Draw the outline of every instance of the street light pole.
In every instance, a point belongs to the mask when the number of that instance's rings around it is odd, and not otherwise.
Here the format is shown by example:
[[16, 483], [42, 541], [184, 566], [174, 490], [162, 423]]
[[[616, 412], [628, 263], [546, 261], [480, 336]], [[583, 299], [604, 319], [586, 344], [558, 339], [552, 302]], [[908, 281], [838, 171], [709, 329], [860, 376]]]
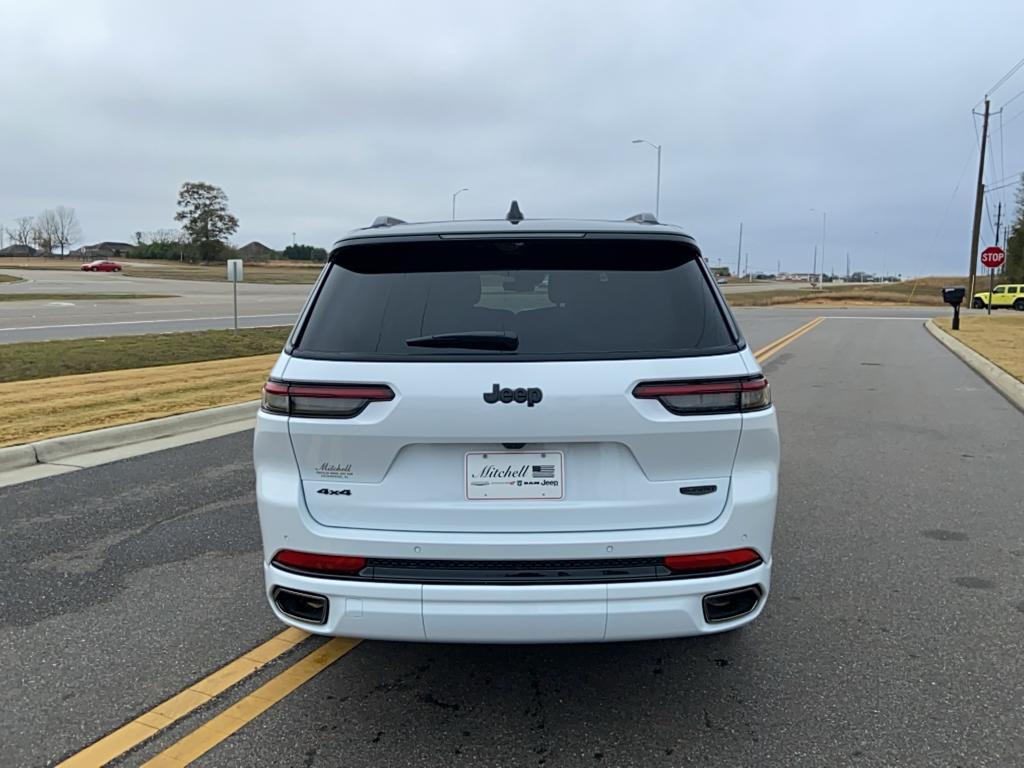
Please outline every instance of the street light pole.
[[456, 217], [456, 202], [457, 196], [463, 192], [470, 190], [467, 188], [461, 188], [452, 194], [452, 221], [454, 221]]
[[656, 187], [656, 196], [655, 217], [660, 219], [660, 190], [661, 168], [662, 145], [651, 142], [645, 139], [633, 139], [632, 144], [646, 144], [652, 147], [656, 150], [657, 158]]
[[[823, 278], [825, 259], [826, 242], [827, 222], [827, 212], [822, 210], [822, 237], [821, 258], [821, 262], [819, 278], [819, 289], [823, 287]], [[816, 209], [811, 208], [811, 212], [817, 212]]]

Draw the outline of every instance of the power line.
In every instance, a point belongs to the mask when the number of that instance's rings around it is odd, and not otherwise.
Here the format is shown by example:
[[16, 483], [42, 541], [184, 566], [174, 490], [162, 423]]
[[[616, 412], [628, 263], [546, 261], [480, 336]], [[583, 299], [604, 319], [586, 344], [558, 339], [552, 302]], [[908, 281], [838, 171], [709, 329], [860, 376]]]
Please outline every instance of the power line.
[[1021, 178], [1021, 174], [1024, 174], [1024, 169], [1016, 173], [1012, 173], [992, 182], [987, 188], [987, 189], [1007, 183], [1013, 183]]
[[[990, 228], [994, 234], [995, 228], [988, 202], [987, 194], [990, 188], [985, 187], [986, 196], [983, 198], [986, 217]], [[972, 110], [972, 120], [976, 135], [976, 139], [979, 145], [979, 151], [981, 144], [981, 137], [978, 130], [976, 113]], [[985, 159], [987, 159], [991, 168], [992, 176], [996, 175], [994, 152], [990, 152]], [[1005, 192], [1001, 192], [1000, 197], [1005, 197]], [[1002, 132], [1000, 129], [1000, 139], [1002, 139]], [[999, 113], [1001, 115], [1001, 109]]]
[[974, 151], [972, 150], [966, 159], [953, 191], [948, 200], [937, 225], [935, 233], [929, 250], [934, 252], [935, 246], [941, 233], [942, 228], [946, 221], [951, 206], [955, 199], [967, 170], [974, 156]]
[[1018, 181], [1009, 181], [1004, 184], [997, 184], [994, 186], [985, 186], [985, 195], [989, 195], [990, 191], [995, 191], [998, 189], [1005, 189], [1010, 186], [1020, 183], [1019, 179]]
[[1014, 75], [1019, 70], [1024, 66], [1024, 58], [1021, 58], [1016, 64], [1007, 71], [992, 87], [987, 90], [986, 95], [989, 96], [993, 93]]
[[1005, 107], [1024, 94], [1024, 89], [1020, 91], [1008, 100], [1001, 105]]
[[[1002, 122], [1003, 110], [1001, 106], [999, 113], [1000, 130], [999, 131], [1000, 163], [1000, 173], [1005, 178], [1005, 154], [1003, 140], [1004, 133], [1002, 129], [1003, 121]], [[1005, 208], [1006, 206], [1006, 192], [1000, 192], [1000, 200]]]
[[1022, 111], [1017, 112], [1014, 116], [1006, 120], [1005, 123], [1001, 123], [1000, 130], [1002, 131], [1003, 126], [1011, 123], [1018, 118], [1024, 115], [1024, 110], [1020, 110]]

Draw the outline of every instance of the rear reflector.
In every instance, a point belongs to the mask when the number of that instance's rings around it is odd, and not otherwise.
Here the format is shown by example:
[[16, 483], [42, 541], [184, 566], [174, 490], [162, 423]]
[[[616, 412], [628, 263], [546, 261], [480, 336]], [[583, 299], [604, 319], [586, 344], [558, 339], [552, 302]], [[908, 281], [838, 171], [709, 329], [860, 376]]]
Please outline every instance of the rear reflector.
[[330, 575], [357, 575], [366, 565], [366, 558], [355, 556], [344, 556], [309, 553], [290, 550], [281, 550], [275, 554], [272, 560], [272, 564], [291, 570], [307, 573]]
[[318, 418], [351, 418], [361, 413], [370, 402], [393, 400], [395, 395], [392, 389], [386, 385], [312, 384], [301, 384], [273, 381], [267, 381], [263, 391], [262, 409], [267, 412], [295, 416]]
[[717, 573], [737, 571], [762, 563], [761, 558], [755, 550], [748, 548], [738, 549], [718, 552], [683, 555], [672, 555], [664, 557], [664, 565], [674, 573], [679, 574]]
[[760, 375], [752, 378], [723, 379], [707, 381], [645, 382], [635, 386], [633, 396], [639, 399], [658, 399], [668, 411], [678, 415], [692, 415], [730, 413], [763, 409], [771, 405], [770, 389], [765, 377]]

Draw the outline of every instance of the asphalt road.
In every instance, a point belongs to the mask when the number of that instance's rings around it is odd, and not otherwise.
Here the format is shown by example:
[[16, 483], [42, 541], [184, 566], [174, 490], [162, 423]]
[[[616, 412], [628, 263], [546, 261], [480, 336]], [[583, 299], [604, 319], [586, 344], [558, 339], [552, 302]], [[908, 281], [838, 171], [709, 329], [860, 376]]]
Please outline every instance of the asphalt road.
[[[171, 295], [177, 298], [107, 301], [90, 301], [86, 298], [63, 301], [34, 301], [0, 302], [0, 343], [225, 328], [233, 327], [233, 304], [231, 283], [221, 282], [132, 277], [111, 273], [88, 273], [71, 270], [23, 270], [3, 268], [1, 272], [23, 278], [23, 283], [0, 284], [0, 293], [61, 293], [65, 294], [124, 293]], [[245, 327], [292, 324], [310, 290], [310, 285], [271, 285], [242, 282], [239, 286], [239, 325]], [[768, 290], [800, 290], [807, 287], [803, 283], [733, 283], [722, 288], [727, 294]]]
[[[761, 620], [740, 632], [720, 637], [611, 645], [515, 647], [363, 643], [204, 755], [195, 765], [366, 766], [1010, 766], [1024, 764], [1024, 518], [1021, 514], [1024, 416], [929, 336], [911, 312], [863, 311], [834, 316], [797, 339], [767, 362], [783, 434], [783, 463], [772, 597]], [[0, 584], [0, 724], [6, 765], [41, 765], [66, 757], [227, 663], [280, 630], [263, 601], [249, 434], [243, 433], [0, 490]], [[313, 638], [172, 727], [118, 763], [135, 766], [169, 747], [323, 642]], [[742, 310], [737, 313], [755, 350], [816, 316], [805, 310]]]
[[[0, 343], [23, 341], [226, 328], [233, 327], [233, 299], [231, 283], [155, 278], [128, 277], [118, 274], [52, 270], [21, 270], [2, 268], [3, 273], [22, 277], [24, 282], [0, 285], [0, 293], [59, 293], [63, 294], [126, 293], [170, 295], [176, 298], [105, 301], [90, 301], [86, 298], [64, 301], [0, 301]], [[245, 327], [292, 324], [310, 291], [311, 285], [273, 285], [242, 282], [238, 287], [239, 325]]]

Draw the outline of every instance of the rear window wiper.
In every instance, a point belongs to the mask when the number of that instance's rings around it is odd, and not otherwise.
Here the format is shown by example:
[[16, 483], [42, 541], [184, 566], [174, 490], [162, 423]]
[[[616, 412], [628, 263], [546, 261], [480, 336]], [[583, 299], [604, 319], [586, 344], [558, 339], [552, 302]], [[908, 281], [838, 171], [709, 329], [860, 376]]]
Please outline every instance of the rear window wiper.
[[406, 339], [405, 344], [409, 346], [426, 347], [439, 347], [514, 351], [518, 348], [519, 340], [517, 333], [506, 331], [471, 331], [469, 332], [447, 333], [421, 336]]

